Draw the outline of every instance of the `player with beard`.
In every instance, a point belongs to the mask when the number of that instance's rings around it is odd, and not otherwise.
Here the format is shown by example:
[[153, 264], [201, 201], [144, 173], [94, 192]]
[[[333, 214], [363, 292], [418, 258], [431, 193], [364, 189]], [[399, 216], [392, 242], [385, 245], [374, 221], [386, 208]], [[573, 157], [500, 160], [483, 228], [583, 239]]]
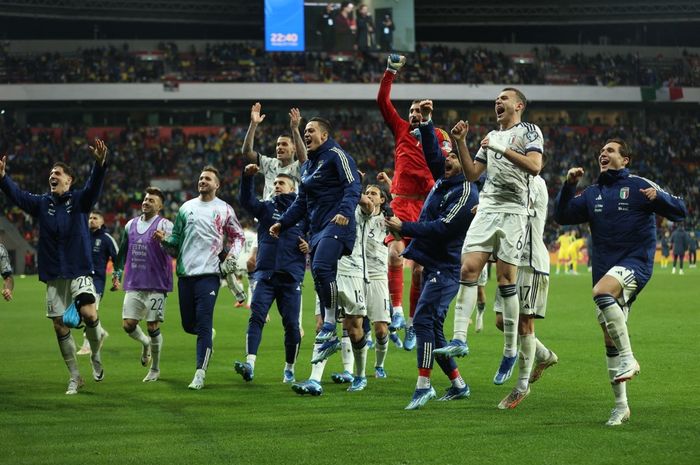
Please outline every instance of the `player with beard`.
[[[414, 100], [410, 106], [408, 120], [401, 118], [391, 101], [390, 95], [392, 84], [398, 72], [406, 63], [406, 57], [393, 54], [388, 57], [387, 68], [382, 79], [377, 97], [377, 101], [382, 116], [394, 136], [395, 149], [394, 158], [394, 172], [391, 188], [392, 195], [391, 208], [395, 215], [403, 221], [417, 221], [424, 201], [434, 184], [433, 178], [425, 160], [421, 146], [421, 137], [418, 128], [422, 120], [420, 109], [420, 100]], [[407, 236], [398, 241], [394, 235], [390, 234], [385, 238], [389, 248], [389, 265], [388, 278], [390, 295], [392, 303], [392, 328], [401, 329], [405, 324], [402, 302], [404, 281], [403, 270], [404, 261], [401, 255], [410, 240]], [[412, 350], [415, 346], [415, 332], [412, 326], [412, 321], [421, 286], [420, 282], [422, 271], [419, 265], [413, 263], [411, 284], [409, 317], [403, 349]], [[434, 129], [444, 155], [452, 150], [449, 137], [444, 130]]]

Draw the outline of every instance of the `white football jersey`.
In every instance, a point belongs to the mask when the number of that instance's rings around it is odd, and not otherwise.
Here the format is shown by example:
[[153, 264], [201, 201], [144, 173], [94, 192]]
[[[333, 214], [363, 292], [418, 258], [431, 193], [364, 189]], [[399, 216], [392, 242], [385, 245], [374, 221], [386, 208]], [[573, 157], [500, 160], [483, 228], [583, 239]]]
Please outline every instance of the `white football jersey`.
[[549, 274], [550, 268], [550, 258], [549, 253], [543, 239], [544, 230], [547, 216], [549, 196], [546, 184], [543, 178], [539, 176], [531, 177], [530, 188], [530, 207], [526, 237], [519, 266], [528, 266], [540, 273]]
[[295, 160], [287, 166], [282, 166], [280, 161], [275, 157], [269, 157], [258, 153], [258, 164], [265, 180], [263, 190], [263, 201], [270, 200], [274, 194], [274, 181], [278, 174], [282, 173], [291, 176], [295, 181], [297, 186], [295, 190], [297, 190], [301, 179], [301, 175], [300, 170], [301, 166], [298, 160]]
[[[480, 162], [487, 163], [487, 178], [479, 197], [479, 210], [484, 212], [497, 213], [504, 213], [527, 214], [529, 182], [531, 176], [524, 170], [516, 166], [503, 155], [492, 150], [480, 148], [475, 158]], [[543, 153], [544, 142], [541, 130], [534, 124], [521, 122], [506, 130], [492, 130], [487, 137], [523, 155], [532, 151]]]
[[253, 229], [249, 229], [247, 228], [243, 230], [244, 234], [244, 243], [240, 253], [237, 260], [237, 265], [240, 270], [246, 270], [247, 266], [247, 262], [251, 255], [253, 248], [257, 246], [257, 232]]
[[355, 211], [356, 229], [356, 238], [352, 253], [348, 256], [344, 256], [339, 260], [337, 274], [346, 276], [362, 278], [367, 282], [370, 276], [386, 276], [388, 268], [388, 248], [382, 244], [385, 236], [384, 218], [383, 214], [375, 215], [366, 215], [358, 204]]

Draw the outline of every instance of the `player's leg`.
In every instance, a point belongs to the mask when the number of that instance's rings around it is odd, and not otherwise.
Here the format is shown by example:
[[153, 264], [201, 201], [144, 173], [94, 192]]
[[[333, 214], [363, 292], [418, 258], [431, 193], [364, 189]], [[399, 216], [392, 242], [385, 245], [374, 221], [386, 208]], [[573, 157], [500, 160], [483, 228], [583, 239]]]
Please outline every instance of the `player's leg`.
[[672, 274], [675, 274], [676, 272], [677, 260], [678, 262], [679, 255], [674, 252], [673, 257], [673, 261]]
[[219, 288], [218, 283], [218, 276], [202, 276], [193, 279], [194, 308], [196, 324], [195, 331], [197, 335], [196, 354], [196, 368], [195, 375], [192, 382], [188, 387], [192, 389], [198, 390], [203, 388], [209, 361], [212, 353], [212, 343], [213, 313]]
[[288, 283], [283, 283], [277, 286], [276, 299], [281, 317], [285, 333], [284, 343], [285, 351], [285, 366], [283, 372], [283, 383], [293, 383], [295, 380], [295, 365], [299, 350], [301, 339], [299, 314], [301, 310], [301, 302], [302, 296], [301, 283], [293, 282]]
[[[535, 382], [541, 377], [544, 370], [558, 363], [558, 356], [541, 342], [539, 338], [535, 335], [534, 339], [535, 347], [533, 367], [529, 379], [529, 385]], [[546, 315], [549, 281], [549, 276], [542, 274], [535, 274], [535, 285], [536, 291], [533, 303], [533, 310], [536, 319], [544, 319]]]
[[685, 252], [683, 252], [679, 254], [679, 273], [680, 275], [684, 274], [683, 267], [684, 262]]
[[347, 330], [351, 343], [354, 362], [353, 380], [348, 390], [349, 392], [360, 391], [364, 389], [367, 385], [366, 372], [366, 362], [368, 349], [367, 344], [366, 337], [363, 326], [363, 321], [364, 315], [358, 314], [350, 315], [346, 314], [343, 323], [344, 328]]
[[143, 380], [143, 382], [150, 382], [155, 381], [159, 378], [160, 370], [160, 360], [163, 344], [163, 337], [160, 329], [160, 325], [164, 320], [164, 316], [166, 307], [167, 293], [154, 292], [150, 294], [148, 302], [150, 303], [146, 317], [147, 328], [150, 339], [151, 359], [151, 364], [149, 372]]
[[630, 415], [630, 410], [628, 404], [626, 389], [626, 383], [616, 383], [615, 378], [619, 369], [620, 361], [619, 352], [608, 332], [602, 313], [598, 309], [598, 319], [603, 332], [606, 351], [606, 362], [608, 374], [615, 401], [614, 407], [611, 411], [610, 416], [606, 424], [608, 426], [618, 426], [629, 419]]
[[403, 344], [405, 350], [410, 351], [415, 347], [415, 331], [413, 328], [413, 319], [417, 302], [420, 296], [422, 284], [422, 266], [421, 266], [415, 262], [411, 262], [411, 285], [409, 295], [409, 317], [407, 323], [407, 328]]
[[405, 245], [403, 241], [394, 239], [393, 236], [386, 239], [392, 241], [388, 243], [388, 285], [392, 308], [392, 328], [399, 330], [405, 327], [405, 322], [402, 304], [404, 284], [404, 273], [403, 275], [404, 260], [401, 254], [405, 250]]
[[[259, 346], [261, 342], [263, 330], [269, 310], [276, 295], [276, 289], [277, 284], [268, 279], [264, 279], [257, 282], [251, 306], [251, 313], [248, 324], [246, 335], [246, 362], [234, 361], [234, 370], [243, 377], [245, 381], [252, 381], [254, 376], [254, 370]], [[278, 300], [278, 309], [284, 302]]]
[[254, 291], [256, 282], [253, 275], [256, 267], [257, 255], [257, 246], [254, 246], [251, 251], [251, 253], [246, 263], [246, 269], [248, 273], [248, 282], [247, 307], [250, 308], [252, 300], [252, 295]]
[[331, 238], [322, 238], [314, 249], [313, 253], [311, 266], [316, 288], [323, 306], [324, 312], [324, 326], [317, 336], [319, 343], [335, 337], [335, 331], [338, 296], [338, 288], [336, 279], [337, 271], [337, 262], [341, 258], [344, 248], [343, 244], [338, 240]]
[[101, 326], [97, 311], [97, 292], [94, 286], [93, 279], [89, 276], [74, 278], [70, 282], [71, 297], [74, 299], [75, 305], [82, 317], [85, 323], [85, 332], [91, 348], [91, 361], [93, 376], [93, 380], [100, 382], [104, 377], [104, 371], [101, 358], [101, 351], [105, 336], [105, 332]]
[[148, 310], [148, 299], [147, 297], [150, 293], [143, 291], [127, 291], [124, 299], [122, 311], [122, 326], [127, 335], [141, 344], [141, 365], [146, 367], [152, 356], [151, 340], [145, 335], [139, 325], [139, 322], [146, 317]]
[[[311, 373], [309, 379], [299, 382], [293, 383], [291, 387], [293, 391], [300, 395], [308, 394], [316, 396], [323, 394], [323, 389], [321, 385], [321, 381], [324, 371], [327, 359], [324, 359], [319, 362], [312, 365]], [[323, 313], [323, 309], [317, 294], [316, 296], [315, 318], [316, 320], [316, 334], [320, 331], [323, 325], [324, 318]], [[315, 342], [313, 347], [312, 356], [312, 361], [317, 357], [323, 343]]]
[[387, 280], [383, 279], [371, 279], [366, 288], [367, 312], [369, 320], [373, 322], [376, 342], [375, 347], [375, 377], [380, 378], [386, 378], [386, 372], [384, 368], [385, 359], [388, 351], [390, 315], [390, 301], [388, 289]]
[[69, 383], [66, 392], [67, 396], [77, 394], [79, 389], [85, 384], [80, 374], [78, 364], [76, 349], [76, 345], [72, 335], [70, 329], [63, 324], [63, 314], [72, 301], [70, 290], [70, 281], [59, 279], [47, 282], [47, 290], [46, 294], [47, 312], [46, 316], [51, 319], [56, 336], [60, 352], [68, 370], [70, 375]]
[[619, 354], [619, 369], [613, 381], [619, 383], [629, 380], [639, 372], [639, 365], [634, 357], [630, 341], [627, 324], [627, 309], [625, 305], [636, 291], [636, 280], [632, 271], [620, 266], [615, 266], [593, 286], [593, 298], [601, 315], [608, 334]]
[[[477, 316], [475, 326], [475, 330], [477, 333], [483, 331], [483, 318], [485, 310], [486, 304], [485, 287], [488, 281], [488, 262], [482, 269], [477, 282]], [[471, 313], [468, 317], [471, 318]]]

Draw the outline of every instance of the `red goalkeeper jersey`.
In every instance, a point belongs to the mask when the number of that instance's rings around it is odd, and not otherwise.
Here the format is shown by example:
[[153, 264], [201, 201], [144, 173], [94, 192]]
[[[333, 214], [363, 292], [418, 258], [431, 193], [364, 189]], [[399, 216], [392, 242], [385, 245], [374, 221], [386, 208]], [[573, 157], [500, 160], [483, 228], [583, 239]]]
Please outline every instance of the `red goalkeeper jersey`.
[[[426, 196], [434, 185], [434, 181], [426, 163], [419, 138], [411, 132], [412, 130], [408, 121], [400, 117], [390, 99], [391, 86], [396, 74], [385, 70], [380, 86], [377, 98], [378, 105], [383, 117], [393, 134], [395, 140], [394, 171], [391, 192], [393, 194], [416, 196]], [[436, 128], [435, 131], [444, 153], [452, 150], [449, 136], [444, 130]]]

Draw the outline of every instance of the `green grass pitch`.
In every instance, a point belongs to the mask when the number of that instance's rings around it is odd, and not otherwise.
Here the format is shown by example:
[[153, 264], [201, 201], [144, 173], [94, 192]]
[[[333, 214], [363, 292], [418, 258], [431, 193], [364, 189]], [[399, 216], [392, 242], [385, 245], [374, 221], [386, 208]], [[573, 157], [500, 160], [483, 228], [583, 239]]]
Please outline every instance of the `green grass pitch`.
[[[389, 379], [371, 379], [365, 392], [351, 393], [329, 381], [330, 372], [340, 369], [338, 354], [327, 364], [323, 397], [299, 397], [281, 383], [283, 360], [281, 320], [274, 309], [260, 349], [253, 383], [246, 383], [231, 369], [234, 360], [243, 358], [248, 310], [232, 308], [232, 295], [222, 288], [215, 315], [216, 341], [205, 389], [197, 392], [185, 388], [193, 376], [195, 339], [181, 330], [176, 293], [168, 298], [160, 382], [146, 384], [140, 382], [147, 371], [139, 364], [140, 347], [120, 329], [122, 293], [107, 293], [101, 307], [101, 320], [110, 334], [103, 351], [106, 379], [98, 384], [91, 380], [88, 357], [79, 357], [86, 385], [77, 396], [64, 396], [68, 376], [58, 350], [51, 324], [44, 317], [44, 287], [35, 276], [16, 279], [15, 300], [0, 303], [0, 350], [3, 356], [0, 384], [0, 464], [283, 464], [375, 463], [386, 464], [675, 464], [700, 464], [700, 415], [697, 337], [698, 333], [700, 272], [688, 269], [685, 276], [672, 276], [668, 270], [658, 270], [633, 309], [630, 324], [634, 350], [642, 368], [640, 376], [629, 383], [628, 392], [632, 413], [631, 422], [615, 429], [603, 426], [614, 401], [607, 380], [602, 340], [590, 294], [590, 275], [552, 276], [547, 319], [538, 322], [536, 331], [541, 340], [558, 354], [561, 362], [546, 373], [516, 410], [500, 411], [495, 406], [514, 385], [514, 377], [503, 386], [492, 385], [492, 378], [501, 357], [502, 337], [493, 325], [493, 313], [487, 312], [484, 333], [468, 335], [472, 355], [458, 360], [462, 374], [472, 388], [471, 399], [443, 403], [431, 402], [420, 411], [404, 412], [416, 383], [415, 354], [391, 347], [385, 364]], [[312, 288], [307, 280], [305, 291], [304, 337], [297, 367], [297, 380], [308, 377], [313, 331]], [[449, 385], [442, 373], [435, 369], [433, 382], [439, 392]], [[493, 278], [487, 289], [490, 309], [495, 288]], [[367, 373], [373, 374], [374, 354], [370, 352]], [[452, 324], [450, 312], [446, 331], [449, 339]]]

